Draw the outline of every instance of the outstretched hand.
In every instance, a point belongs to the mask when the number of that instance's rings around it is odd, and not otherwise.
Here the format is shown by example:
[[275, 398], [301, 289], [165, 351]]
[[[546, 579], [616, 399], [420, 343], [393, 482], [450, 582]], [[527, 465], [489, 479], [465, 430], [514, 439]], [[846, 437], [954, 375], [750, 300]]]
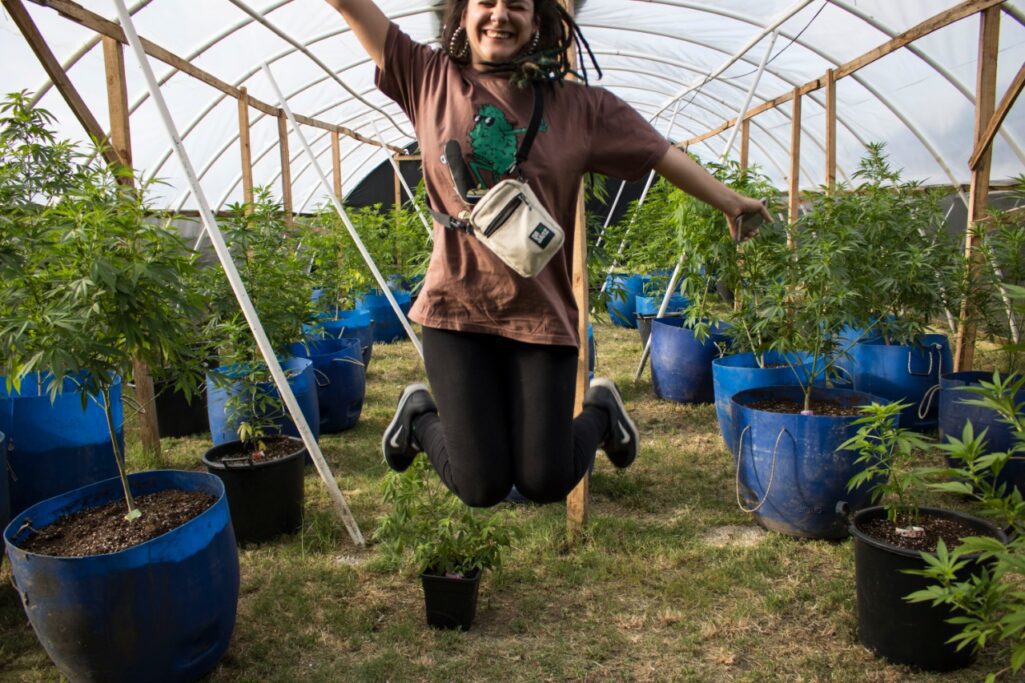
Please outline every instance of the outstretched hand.
[[759, 228], [764, 222], [772, 222], [773, 218], [763, 201], [748, 197], [741, 196], [739, 211], [726, 215], [730, 233], [734, 241], [739, 243], [751, 238], [758, 234]]

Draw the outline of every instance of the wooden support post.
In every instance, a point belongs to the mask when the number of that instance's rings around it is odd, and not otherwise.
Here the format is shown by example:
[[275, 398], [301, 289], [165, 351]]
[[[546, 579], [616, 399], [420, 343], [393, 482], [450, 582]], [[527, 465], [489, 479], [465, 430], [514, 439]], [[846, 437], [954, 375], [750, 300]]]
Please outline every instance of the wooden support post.
[[[794, 88], [793, 96], [791, 142], [791, 156], [789, 186], [789, 221], [792, 225], [796, 223], [799, 217], [800, 198], [799, 193], [800, 173], [799, 169], [801, 132], [801, 95], [798, 88]], [[788, 244], [793, 248], [793, 233], [791, 230], [788, 235]]]
[[988, 151], [996, 134], [1017, 98], [1025, 87], [1025, 63], [1023, 63], [997, 108], [980, 140], [978, 140], [975, 151], [969, 161], [969, 167], [974, 170], [978, 165], [983, 154]]
[[[987, 127], [994, 115], [995, 106], [1000, 12], [999, 7], [992, 7], [981, 13], [977, 76], [976, 111], [973, 141], [973, 148], [978, 146], [983, 139]], [[975, 286], [974, 281], [982, 260], [981, 255], [974, 250], [974, 240], [975, 224], [984, 217], [987, 207], [992, 152], [989, 148], [980, 157], [978, 165], [972, 172], [969, 197], [968, 218], [965, 240], [965, 257], [968, 263], [968, 286], [966, 291], [971, 292]], [[972, 370], [976, 337], [975, 312], [974, 307], [967, 296], [962, 300], [955, 354], [955, 371]]]
[[739, 162], [742, 170], [748, 169], [749, 163], [750, 128], [750, 119], [744, 118], [741, 124], [740, 160]]
[[[102, 41], [110, 125], [110, 144], [117, 156], [126, 167], [131, 168], [132, 162], [129, 113], [123, 49], [120, 43], [105, 36]], [[133, 361], [133, 381], [135, 388], [135, 398], [139, 406], [138, 422], [142, 447], [151, 460], [163, 466], [159, 430], [156, 410], [154, 385], [149, 367], [143, 360], [136, 357]], [[130, 174], [118, 177], [118, 182], [130, 186], [134, 186], [134, 179]]]
[[340, 134], [336, 131], [331, 131], [332, 164], [333, 190], [340, 202], [343, 195], [341, 167]]
[[829, 69], [826, 73], [825, 112], [826, 119], [825, 142], [825, 157], [826, 171], [825, 184], [830, 189], [835, 188], [837, 163], [836, 156], [837, 111], [836, 106], [836, 86], [835, 73], [833, 69]]
[[286, 225], [291, 226], [293, 220], [292, 187], [290, 169], [290, 158], [288, 144], [287, 119], [283, 110], [278, 111], [278, 126], [282, 189], [282, 199]]
[[103, 146], [102, 152], [107, 163], [113, 164], [121, 161], [114, 150], [105, 144], [106, 135], [95, 117], [89, 109], [52, 52], [24, 7], [20, 0], [2, 0], [5, 7], [50, 78], [88, 135]]
[[254, 199], [253, 180], [252, 155], [250, 132], [249, 103], [249, 96], [246, 88], [240, 88], [241, 93], [238, 99], [239, 131], [241, 158], [241, 170], [244, 201], [247, 205], [251, 205]]
[[[582, 412], [584, 396], [589, 386], [589, 365], [587, 335], [589, 304], [588, 300], [586, 220], [583, 185], [577, 199], [577, 208], [573, 234], [572, 271], [572, 287], [578, 312], [578, 326], [579, 350], [574, 417]], [[589, 474], [585, 473], [581, 480], [567, 498], [567, 535], [570, 542], [576, 542], [582, 535], [586, 528], [589, 511]], [[568, 13], [574, 14], [574, 3], [570, 0], [559, 0]], [[575, 68], [578, 57], [574, 49], [570, 55], [571, 66]]]

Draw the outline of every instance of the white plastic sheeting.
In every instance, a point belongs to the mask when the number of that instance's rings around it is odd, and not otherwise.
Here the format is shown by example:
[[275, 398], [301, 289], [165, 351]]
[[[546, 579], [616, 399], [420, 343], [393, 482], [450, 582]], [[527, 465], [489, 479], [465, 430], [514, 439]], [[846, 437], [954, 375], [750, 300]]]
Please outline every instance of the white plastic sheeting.
[[[678, 108], [672, 139], [682, 140], [702, 134], [738, 114], [770, 40], [769, 30], [784, 16], [768, 65], [756, 88], [752, 107], [792, 90], [957, 3], [952, 0], [727, 0], [712, 2], [676, 0], [586, 0], [577, 4], [577, 19], [606, 75], [599, 83], [629, 102], [665, 133]], [[395, 105], [373, 87], [373, 66], [337, 13], [321, 0], [139, 0], [131, 6], [139, 34], [267, 103], [276, 100], [258, 65], [267, 61], [279, 79], [292, 110], [376, 138], [375, 124], [389, 144], [405, 147], [413, 141], [411, 125]], [[933, 33], [838, 82], [837, 155], [840, 179], [850, 178], [867, 142], [883, 141], [905, 177], [933, 184], [968, 183], [972, 144], [979, 21], [978, 14]], [[209, 197], [217, 209], [242, 198], [237, 101], [159, 62], [152, 61], [162, 89]], [[133, 59], [126, 59], [134, 164], [148, 176], [164, 180], [154, 193], [154, 203], [181, 209], [196, 208]], [[102, 49], [92, 31], [26, 0], [27, 10], [101, 125], [108, 120]], [[60, 135], [79, 140], [85, 135], [6, 12], [0, 15], [0, 88], [5, 92], [26, 89], [42, 94], [38, 102], [58, 117]], [[750, 158], [784, 188], [788, 182], [791, 106], [787, 103], [752, 119]], [[805, 188], [824, 182], [824, 91], [803, 98], [800, 182]], [[1025, 0], [1008, 0], [1002, 7], [997, 97], [1002, 95], [1025, 59]], [[994, 144], [992, 179], [997, 183], [1025, 173], [1025, 104], [1016, 103]], [[277, 120], [251, 109], [254, 179], [281, 192]], [[440, 30], [433, 0], [385, 0], [377, 4], [415, 39], [431, 43]], [[305, 212], [325, 202], [323, 193], [294, 136], [290, 141], [294, 209]], [[342, 136], [344, 190], [350, 190], [385, 158], [383, 150]], [[310, 127], [305, 134], [324, 166], [330, 165], [330, 134]], [[727, 131], [690, 148], [702, 158], [717, 159], [730, 135]], [[110, 0], [85, 0], [81, 6], [116, 21]]]

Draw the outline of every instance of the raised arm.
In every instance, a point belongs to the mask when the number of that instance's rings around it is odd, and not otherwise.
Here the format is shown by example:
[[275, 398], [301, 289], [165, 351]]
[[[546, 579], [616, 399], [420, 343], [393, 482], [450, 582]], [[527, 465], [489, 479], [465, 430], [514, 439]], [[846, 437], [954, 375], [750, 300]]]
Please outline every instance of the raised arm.
[[[676, 147], [670, 147], [664, 156], [655, 166], [656, 171], [674, 185], [700, 200], [720, 210], [725, 214], [732, 235], [737, 238], [737, 219], [740, 215], [748, 213], [760, 213], [765, 221], [772, 221], [771, 216], [759, 200], [742, 195], [727, 187], [712, 176], [686, 154]], [[757, 230], [738, 236], [742, 240], [752, 236]]]
[[383, 68], [383, 58], [388, 29], [390, 23], [388, 19], [372, 0], [327, 0], [328, 4], [336, 9], [342, 16], [378, 68]]

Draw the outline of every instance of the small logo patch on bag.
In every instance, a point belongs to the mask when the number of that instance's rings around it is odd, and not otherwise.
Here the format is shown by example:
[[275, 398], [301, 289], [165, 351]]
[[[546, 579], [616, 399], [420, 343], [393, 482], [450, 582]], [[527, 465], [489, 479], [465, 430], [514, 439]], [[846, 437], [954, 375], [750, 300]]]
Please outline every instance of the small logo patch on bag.
[[539, 223], [529, 235], [529, 239], [543, 249], [549, 244], [555, 235], [554, 231], [549, 228], [542, 223]]

